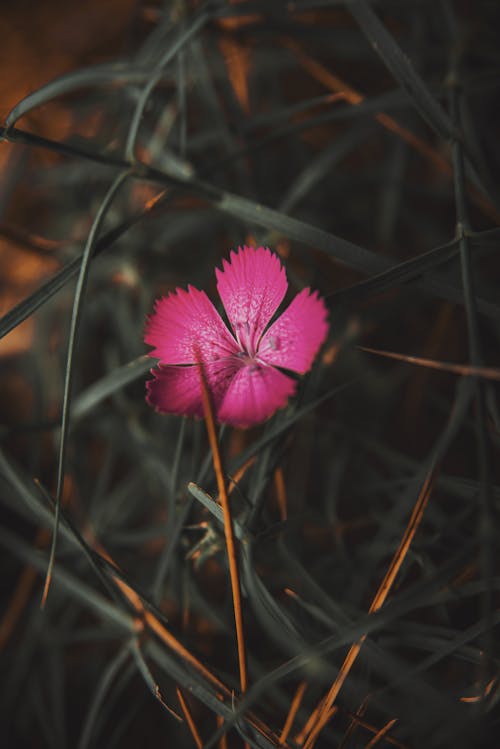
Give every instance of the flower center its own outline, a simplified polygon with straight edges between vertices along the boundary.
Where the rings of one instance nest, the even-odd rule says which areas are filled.
[[[253,360],[256,354],[255,330],[248,321],[235,322],[234,328],[237,339],[243,351],[240,353],[249,357]]]
[[[238,359],[242,364],[246,366],[251,365],[255,365],[259,364],[258,359],[254,356],[250,355],[247,351],[241,351],[236,354]]]

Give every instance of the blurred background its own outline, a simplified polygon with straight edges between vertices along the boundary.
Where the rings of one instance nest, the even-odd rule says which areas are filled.
[[[499,292],[499,4],[493,1],[427,0],[166,1],[116,0],[21,2],[1,6],[0,147],[0,546],[2,557],[0,633],[2,746],[9,747],[216,747],[498,747],[498,586],[500,309]],[[289,281],[289,298],[306,285],[319,290],[330,310],[330,337],[292,403],[261,427],[245,431],[221,427],[219,433],[238,544],[250,691],[241,701],[232,599],[222,524],[212,503],[218,491],[203,421],[155,414],[143,398],[151,361],[143,340],[144,321],[157,297],[192,283],[217,302],[214,270],[232,249],[244,244],[269,246],[282,257]],[[41,604],[58,497],[62,508],[54,570],[43,610]]]

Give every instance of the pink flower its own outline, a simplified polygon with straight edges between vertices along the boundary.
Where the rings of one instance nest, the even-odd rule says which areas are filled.
[[[263,421],[285,405],[296,388],[296,381],[280,370],[302,374],[308,371],[328,332],[327,311],[323,300],[306,288],[297,295],[288,307],[273,323],[269,324],[285,295],[288,285],[285,272],[278,257],[267,248],[244,247],[230,254],[230,261],[223,260],[223,271],[216,268],[217,286],[231,329],[225,323],[205,293],[189,285],[187,291],[179,289],[156,301],[154,311],[147,319],[145,342],[154,347],[149,356],[159,358],[159,365],[151,371],[155,378],[147,382],[147,400],[158,412],[203,416],[200,362],[209,388],[216,417],[219,421],[240,427],[250,427]]]

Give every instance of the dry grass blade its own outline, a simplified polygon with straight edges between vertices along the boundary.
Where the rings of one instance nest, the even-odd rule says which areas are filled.
[[[290,706],[289,712],[288,714],[279,739],[280,746],[283,746],[286,742],[294,721],[296,715],[300,707],[306,689],[308,685],[306,681],[302,681],[298,686]]]
[[[220,738],[218,745],[218,749],[228,749],[227,734],[223,733]],[[222,716],[216,715],[216,721],[218,729],[221,730],[224,724],[224,720]]]
[[[281,467],[278,467],[274,473],[274,482],[276,493],[276,497],[280,513],[281,520],[285,522],[288,516],[287,501],[287,495],[283,471]]]
[[[404,534],[369,609],[369,613],[373,614],[382,607],[391,589],[397,575],[405,559],[412,541],[419,526],[429,499],[434,479],[435,473],[434,467],[425,479]],[[331,712],[335,701],[358,656],[366,636],[362,636],[358,642],[352,645],[342,665],[336,678],[329,691],[311,714],[302,732],[300,737],[304,743],[304,749],[312,749],[319,732],[329,721],[332,716]]]
[[[224,529],[228,558],[235,621],[240,679],[240,686],[243,694],[248,687],[246,656],[241,599],[241,593],[238,569],[235,537],[230,508],[227,488],[222,463],[222,459],[217,438],[214,414],[208,387],[201,362],[199,362],[200,379],[202,390],[203,404],[209,441],[212,452],[214,468],[224,520]]]
[[[176,692],[179,702],[182,711],[192,735],[197,748],[197,749],[201,749],[203,745],[203,741],[202,740],[199,732],[190,710],[180,688],[176,686]]]
[[[250,99],[248,81],[248,75],[250,62],[249,53],[229,36],[220,38],[219,43],[220,48],[225,60],[228,71],[228,76],[234,90],[235,95],[244,113],[249,115],[250,107]]]
[[[372,749],[384,738],[386,738],[386,736],[393,726],[397,723],[397,719],[392,719],[386,723],[368,743],[364,749]]]
[[[349,745],[351,738],[356,731],[368,708],[370,700],[370,696],[368,695],[359,706],[355,714],[350,716],[350,721],[346,731],[345,731],[338,749],[346,749]],[[376,728],[372,733],[377,733]]]
[[[139,633],[145,627],[155,634],[157,638],[189,665],[201,676],[216,688],[217,698],[221,700],[225,698],[229,700],[233,700],[233,694],[229,688],[193,655],[165,626],[150,610],[146,608],[135,591],[116,575],[114,581],[136,610],[138,617],[136,621],[136,628]],[[269,728],[261,721],[251,716],[247,716],[249,723],[262,735],[268,737],[270,733]],[[110,556],[106,555],[109,561],[114,564]]]
[[[304,747],[314,746],[319,736],[323,729],[330,721],[338,711],[338,707],[334,705],[334,706],[324,711],[312,725],[309,734],[305,743],[304,742]],[[298,736],[297,738],[297,743],[300,743]]]
[[[489,367],[455,364],[426,358],[422,358],[388,351],[375,349],[369,347],[357,346],[360,350],[383,357],[439,371],[448,372],[461,376],[476,377],[480,377],[496,381],[500,380],[500,370],[495,368]]]
[[[142,652],[138,638],[133,638],[129,648],[137,668],[149,690],[154,698],[169,715],[179,722],[182,722],[182,717],[174,709],[169,706],[164,697],[161,690],[150,669]]]
[[[120,577],[115,575],[113,581],[134,609],[137,615],[136,624],[137,631],[141,631],[146,625],[159,639],[176,653],[187,663],[212,684],[222,691],[226,696],[230,694],[230,690],[185,647],[159,620],[150,610],[146,608],[137,592]],[[103,546],[96,539],[92,539],[92,545],[108,562],[118,570],[116,563]]]
[[[358,715],[352,717],[353,722],[377,736],[381,731]],[[407,745],[399,741],[386,733],[384,737],[385,740],[389,745],[397,747],[397,749],[410,749]],[[384,726],[382,730],[387,726]]]
[[[356,106],[365,100],[365,96],[345,81],[334,74],[322,64],[307,54],[298,43],[287,41],[286,46],[292,49],[303,66],[310,74],[333,92],[339,95],[351,105]],[[392,132],[405,141],[421,155],[432,163],[435,168],[451,177],[452,172],[451,165],[443,156],[410,130],[399,123],[391,116],[383,112],[375,113],[375,118],[383,127]]]

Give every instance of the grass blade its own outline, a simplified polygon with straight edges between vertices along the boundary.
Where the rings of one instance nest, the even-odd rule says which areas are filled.
[[[59,526],[64,479],[66,444],[69,426],[71,391],[76,340],[82,307],[94,243],[106,214],[117,193],[129,177],[129,172],[127,171],[117,177],[108,191],[97,213],[88,237],[82,260],[75,292],[68,343],[67,359],[64,386],[59,453],[53,534],[48,566],[42,598],[41,607],[45,606],[49,589],[54,564]]]
[[[392,74],[409,96],[419,112],[429,125],[440,137],[444,141],[457,137],[457,133],[450,119],[436,100],[430,93],[427,87],[393,37],[382,24],[369,4],[364,0],[351,0],[348,5],[349,11],[359,25],[371,45],[379,55]]]

